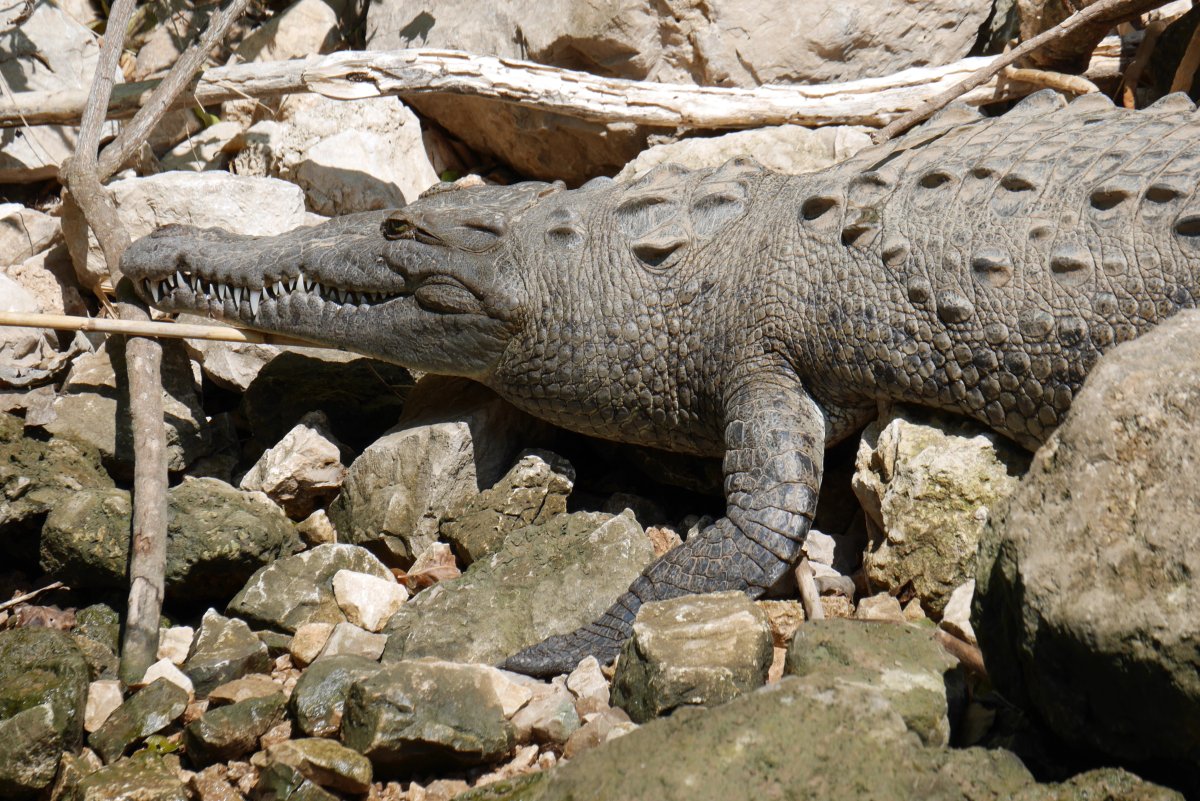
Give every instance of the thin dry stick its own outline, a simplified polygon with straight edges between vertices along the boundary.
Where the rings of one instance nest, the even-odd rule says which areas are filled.
[[[265,344],[322,348],[333,348],[331,346],[295,338],[231,327],[161,322],[131,321],[106,318],[94,318],[34,313],[0,312],[0,326],[25,327],[69,331],[81,331],[165,338],[205,340],[252,344]]]
[[[37,596],[50,591],[60,589],[67,590],[71,589],[59,581],[55,581],[50,584],[35,590],[22,594],[0,604],[0,612],[36,598]]]
[[[1111,16],[1116,17],[1125,12],[1134,13],[1145,5],[1144,0],[1102,0],[1070,16],[1054,27],[1024,42],[1007,53],[997,58],[965,80],[945,91],[927,100],[915,109],[893,121],[871,136],[876,143],[885,142],[928,118],[965,93],[985,83],[1002,70],[1034,51],[1052,42],[1066,38],[1071,32],[1100,18]]]
[[[1143,33],[1143,37],[1133,58],[1123,74],[1121,82],[1121,101],[1123,107],[1130,109],[1136,108],[1136,89],[1143,73],[1150,60],[1158,39],[1169,24],[1164,20],[1156,20],[1149,23]]]
[[[1200,26],[1199,24],[1192,34],[1183,57],[1178,65],[1171,84],[1170,92],[1187,92],[1191,89],[1197,68],[1200,67]]]
[[[1079,95],[1100,92],[1096,84],[1084,77],[1045,70],[1008,67],[1002,73],[1003,79]]]
[[[823,609],[813,575],[811,566],[807,558],[802,558],[800,562],[795,569],[795,574],[802,602],[807,620],[819,620],[825,618]]]

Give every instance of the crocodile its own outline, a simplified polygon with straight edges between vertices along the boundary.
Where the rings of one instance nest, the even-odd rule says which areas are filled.
[[[247,326],[339,346],[420,370],[473,378],[535,416],[586,435],[723,460],[726,515],[652,563],[597,621],[513,654],[504,665],[536,676],[568,672],[582,657],[615,658],[641,603],[685,594],[737,589],[757,597],[784,578],[798,560],[814,514],[826,447],[849,436],[876,415],[880,401],[912,403],[968,416],[1033,450],[1057,427],[1099,355],[1196,302],[1200,289],[1200,121],[1188,98],[1174,94],[1139,112],[1118,108],[1102,95],[1086,95],[1068,103],[1046,90],[994,118],[955,106],[907,135],[814,174],[778,175],[745,158],[701,171],[666,164],[629,183],[598,178],[576,189],[540,182],[432,190],[405,208],[355,214],[265,239],[168,225],[132,245],[120,267],[147,301],[166,311],[197,310]]]

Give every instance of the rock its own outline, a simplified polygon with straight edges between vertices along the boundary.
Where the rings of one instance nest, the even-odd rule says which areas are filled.
[[[0,266],[7,267],[20,264],[31,257],[43,252],[62,239],[62,235],[58,220],[49,215],[16,203],[2,203],[0,207]]]
[[[336,11],[323,0],[299,0],[289,6],[281,13],[244,38],[235,51],[239,61],[249,62],[260,61],[274,61],[306,57],[313,54],[333,52],[340,42],[339,23]]]
[[[321,411],[307,413],[294,428],[277,444],[263,453],[238,484],[242,490],[263,492],[283,508],[290,518],[300,520],[311,514],[316,506],[325,504],[339,492],[346,470],[341,461],[341,446],[329,430],[328,420]]]
[[[280,798],[289,801],[339,801],[339,797],[326,791],[289,765],[282,763],[274,763],[260,773],[253,792],[253,798],[263,801],[275,801]]]
[[[343,622],[335,626],[321,652],[321,656],[354,655],[377,661],[382,654],[387,642],[386,635],[369,632],[349,622]]]
[[[368,757],[378,770],[389,773],[416,768],[423,770],[446,765],[472,766],[493,761],[511,753],[514,743],[513,728],[506,719],[488,673],[496,668],[436,661],[405,661],[389,665],[373,675],[352,684],[346,701],[340,736],[345,744]]]
[[[160,629],[157,655],[158,659],[168,659],[176,665],[181,665],[185,660],[195,633],[193,628],[189,626],[173,626],[168,628]]]
[[[799,629],[788,651],[785,675],[811,676],[851,683],[863,683],[876,689],[887,704],[926,745],[944,746],[949,743],[950,727],[948,716],[947,687],[960,687],[961,681],[953,672],[958,663],[937,642],[931,629],[881,623],[865,623],[841,619],[811,620]]]
[[[491,488],[475,496],[464,497],[448,510],[440,525],[440,533],[452,546],[464,565],[468,565],[496,551],[509,533],[524,526],[540,524],[567,510],[567,499],[574,485],[575,470],[565,459],[547,451],[527,451],[521,455],[516,464]]]
[[[3,269],[3,273],[33,295],[41,312],[55,314],[86,315],[87,307],[80,294],[78,284],[65,242],[59,242],[51,247]]]
[[[76,635],[88,638],[102,645],[108,650],[115,653],[119,649],[120,621],[118,613],[111,607],[101,602],[78,610],[76,614],[76,625],[74,631]]]
[[[1200,731],[1194,724],[1200,717],[1200,582],[1200,510],[1194,444],[1200,436],[1200,365],[1194,347],[1200,332],[1200,314],[1186,310],[1138,339],[1115,348],[1096,364],[1064,423],[1039,450],[1028,473],[990,525],[982,542],[972,623],[996,688],[1077,748],[1095,749],[1110,759],[1177,766],[1192,782],[1200,782]]]
[[[577,756],[608,741],[638,728],[621,708],[610,707],[586,716],[586,722],[569,737],[563,748],[563,756],[568,759],[573,759]]]
[[[409,570],[397,575],[397,579],[412,593],[416,593],[437,583],[459,577],[462,573],[451,547],[447,543],[433,542],[418,555]]]
[[[460,796],[459,801],[512,798],[558,801],[573,798],[652,798],[667,801],[714,801],[727,799],[784,797],[801,787],[812,798],[841,798],[852,784],[854,799],[923,799],[929,801],[979,801],[1010,797],[1034,780],[1010,752],[927,747],[920,742],[874,686],[841,681],[815,676],[789,677],[711,709],[686,708],[576,756],[517,793],[505,795],[506,788],[494,785]]]
[[[173,223],[188,224],[203,228],[216,227],[235,233],[265,236],[277,234],[305,224],[303,194],[299,188],[273,178],[239,176],[220,171],[194,172],[176,171],[140,178],[129,178],[108,184],[121,221],[133,239],[144,236],[158,227]],[[79,280],[89,289],[102,282],[107,283],[109,274],[94,235],[85,232],[81,213],[74,204],[67,204],[63,219],[63,228]]]
[[[940,626],[962,640],[973,644],[977,643],[976,635],[970,621],[971,608],[976,582],[972,579],[959,587],[952,593],[944,611]]]
[[[168,681],[184,690],[191,699],[194,695],[195,689],[190,678],[168,659],[160,659],[151,665],[145,672],[140,680],[135,685],[145,686],[161,678]]]
[[[452,48],[582,70],[619,78],[748,87],[764,83],[817,83],[887,75],[908,67],[949,63],[968,54],[993,6],[985,0],[943,0],[918,7],[890,2],[885,13],[869,0],[821,0],[796,9],[783,20],[766,0],[735,0],[702,7],[679,2],[650,5],[630,0],[600,4],[573,1],[551,16],[536,4],[512,0],[481,7],[466,0],[389,0],[372,4],[367,17],[367,44],[373,50],[425,47]],[[416,109],[481,153],[495,154],[524,176],[579,183],[600,174],[612,174],[645,148],[649,129],[623,124],[599,125],[477,98],[424,96],[410,100]]]
[[[110,469],[124,475],[132,475],[133,455],[133,435],[126,424],[118,425],[119,409],[129,406],[124,347],[120,338],[111,338],[98,352],[82,355],[75,359],[61,392],[51,408],[56,418],[42,426],[53,435],[85,444],[99,450]],[[197,396],[191,365],[179,342],[167,341],[162,344],[163,355],[162,374],[168,469],[180,472],[211,448],[211,439],[205,423],[206,418]]]
[[[533,698],[510,718],[517,743],[535,742],[551,746],[562,746],[583,723],[576,710],[574,698],[564,685],[556,684],[548,691]]]
[[[244,393],[242,409],[253,433],[254,444],[264,449],[275,444],[307,414],[314,411],[323,411],[328,419],[330,429],[338,441],[356,449],[363,449],[396,423],[403,409],[411,378],[404,368],[367,358],[324,349],[315,355],[310,351],[281,353],[262,368]]]
[[[220,121],[194,134],[168,151],[159,160],[164,172],[179,171],[187,171],[224,170],[235,149],[232,144],[242,134],[242,125],[232,121]]]
[[[310,547],[337,542],[337,533],[324,509],[318,509],[298,524],[295,529],[306,545]]]
[[[81,741],[89,676],[88,665],[69,634],[45,628],[25,628],[0,632],[0,718],[6,733],[2,742],[15,738],[8,742],[12,754],[41,752],[51,746],[58,752],[77,749]],[[38,711],[15,720],[21,713],[41,707],[49,709],[49,724],[53,733],[48,746],[41,745],[46,739],[46,710]],[[29,739],[20,733],[27,724]],[[17,777],[9,776],[3,781],[14,781]]]
[[[270,669],[270,661],[266,647],[243,620],[225,618],[210,608],[204,615],[196,637],[183,668],[185,672],[194,683],[197,694],[204,696],[212,689],[224,683],[248,674],[266,672]]]
[[[333,631],[335,624],[322,622],[303,624],[297,627],[288,648],[294,664],[303,667],[317,659]]]
[[[895,595],[911,589],[931,616],[939,619],[952,591],[974,575],[975,557],[980,535],[991,511],[1013,491],[1028,462],[1028,454],[1004,438],[971,421],[896,406],[863,432],[852,485],[866,512],[871,540],[864,558],[864,568],[873,588]]]
[[[861,599],[853,616],[856,619],[868,621],[903,623],[908,622],[899,600],[885,592]]]
[[[88,737],[88,745],[109,765],[122,756],[128,747],[165,728],[181,716],[188,704],[189,696],[185,690],[165,679],[157,679],[133,695],[109,715],[103,724]]]
[[[420,121],[397,97],[362,98],[351,105],[318,95],[295,95],[282,100],[278,114],[251,126],[240,139],[241,150],[232,162],[238,174],[274,176],[294,183],[304,190],[308,207],[314,212],[328,216],[403,206],[439,180],[424,149]],[[321,0],[306,0],[321,5]]]
[[[339,607],[350,623],[370,632],[379,632],[408,598],[408,591],[392,577],[385,578],[346,570],[342,570],[334,575],[332,583],[333,592]]]
[[[429,656],[460,661],[494,663],[553,634],[564,633],[594,620],[622,593],[652,558],[651,544],[630,513],[614,517],[593,513],[577,513],[558,517],[543,525],[524,528],[509,535],[502,550],[471,566],[460,578],[443,582],[411,599],[391,620],[385,662]]]
[[[179,759],[173,755],[161,755],[146,751],[102,768],[81,779],[71,801],[186,801],[190,801],[189,794],[180,774]]]
[[[245,392],[263,368],[282,353],[288,352],[295,353],[302,358],[319,359],[318,350],[311,348],[285,348],[280,346],[260,344],[223,342],[203,340],[184,340],[184,344],[190,357],[201,365],[204,374],[218,386],[239,393]],[[223,321],[203,316],[188,314],[179,314],[176,319],[179,323],[224,326],[229,324]],[[346,358],[334,358],[339,363],[353,359],[350,354],[338,354]]]
[[[56,369],[62,360],[57,351],[57,341],[51,331],[30,327],[6,327],[0,333],[0,365],[18,381],[11,382],[19,386],[19,381],[29,375],[36,375]],[[36,297],[7,275],[0,275],[0,311],[37,314],[43,311]]]
[[[1152,784],[1132,774],[1117,768],[1102,768],[1079,774],[1061,783],[1040,784],[1025,788],[1013,797],[1013,801],[1088,801],[1092,799],[1111,799],[1115,801],[1184,801],[1184,795],[1167,788]]]
[[[48,512],[78,491],[113,487],[112,480],[100,465],[100,456],[93,448],[56,438],[44,442],[23,436],[23,427],[19,418],[4,414],[0,416],[0,527],[5,533],[5,546],[12,559],[31,562],[37,558],[38,538]]]
[[[635,722],[644,722],[686,705],[715,706],[764,684],[772,661],[772,640],[767,616],[742,592],[731,591],[682,597],[643,604],[633,624],[633,635],[622,650],[612,687],[612,704],[625,710]]]
[[[387,568],[366,549],[351,545],[329,544],[278,560],[258,570],[229,604],[227,611],[256,625],[286,632],[295,632],[300,625],[313,622],[341,623],[346,621],[333,595],[332,580],[337,571],[348,570],[388,579],[391,575]]]
[[[245,700],[210,710],[184,728],[183,743],[191,762],[198,766],[234,760],[257,749],[259,738],[284,718],[287,702],[282,693],[277,692],[271,695]]]
[[[40,0],[33,5],[32,14],[21,24],[0,34],[0,77],[11,92],[40,91],[64,93],[86,92],[96,71],[99,54],[99,42],[93,32],[73,19],[55,4]],[[34,126],[6,130],[0,138],[0,183],[18,183],[54,179],[62,161],[73,154],[78,130],[69,126]],[[113,129],[111,125],[104,126],[102,135],[108,135]]]
[[[183,483],[169,490],[168,544],[165,581],[167,597],[195,603],[221,602],[231,597],[258,569],[294,552],[301,546],[292,526],[280,509],[260,494],[242,492],[218,480],[185,478]],[[126,587],[131,515],[130,495],[122,489],[80,491],[64,500],[48,517],[41,537],[41,567],[77,589],[88,588],[118,589]]]
[[[575,698],[575,708],[581,717],[592,713],[600,712],[610,707],[610,689],[608,681],[603,674],[597,659],[593,657],[586,657],[566,679],[566,687]]]
[[[529,419],[488,390],[465,382],[425,379],[419,391],[427,396],[423,404],[415,391],[399,425],[371,445],[351,464],[341,494],[328,510],[342,541],[387,549],[391,558],[406,565],[437,538],[439,522],[453,505],[498,481],[508,464]]]
[[[226,765],[217,764],[206,768],[195,773],[190,779],[189,786],[198,801],[245,801],[245,797],[229,782]]]
[[[48,703],[43,703],[8,716],[0,724],[0,791],[6,799],[28,798],[48,787],[55,778],[63,750],[63,738],[55,722],[54,708]]]
[[[773,646],[778,647],[787,647],[790,643],[796,632],[804,622],[806,618],[802,603],[794,600],[760,600],[755,603],[767,616],[771,631]]]
[[[84,717],[84,730],[89,733],[96,731],[113,711],[122,704],[124,699],[121,681],[113,679],[91,681],[88,687]]]
[[[367,658],[351,655],[320,657],[310,665],[297,682],[289,700],[289,710],[301,732],[310,737],[335,737],[340,729],[346,697],[352,683],[374,674],[382,669],[378,663]]]
[[[751,158],[772,171],[791,175],[813,172],[845,160],[871,143],[869,135],[861,129],[849,127],[828,127],[812,129],[794,125],[783,125],[736,132],[712,137],[694,137],[671,143],[653,146],[640,153],[615,176],[616,181],[632,181],[659,165],[666,163],[678,164],[691,169],[715,169],[734,158]]]
[[[355,794],[365,793],[370,789],[372,778],[372,764],[367,758],[339,743],[322,738],[309,738],[289,741],[272,746],[266,750],[265,756],[268,764],[279,763],[292,767],[309,780],[320,786],[334,791]]]

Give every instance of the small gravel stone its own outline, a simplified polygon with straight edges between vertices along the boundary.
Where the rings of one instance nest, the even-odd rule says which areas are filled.
[[[296,525],[296,531],[305,543],[307,547],[311,548],[321,545],[337,542],[337,532],[324,509],[318,509],[302,521]]]
[[[858,607],[854,615],[855,619],[904,623],[906,619],[898,599],[885,592],[864,598],[859,602]]]
[[[121,682],[117,680],[97,680],[88,685],[87,700],[84,715],[84,729],[89,733],[96,731],[116,708],[120,706],[123,701],[123,695]]]
[[[576,710],[574,698],[559,678],[550,691],[532,699],[511,718],[517,741],[522,743],[533,742],[556,746],[561,745],[581,726],[581,720]]]
[[[804,550],[810,563],[832,566],[834,562],[835,546],[835,539],[829,535],[815,529],[809,531],[804,544]]]
[[[408,591],[393,578],[384,578],[342,569],[333,576],[333,592],[339,606],[349,622],[371,632],[379,632],[408,599]]]
[[[563,749],[563,756],[571,760],[581,754],[606,742],[612,732],[619,729],[623,732],[636,728],[624,710],[616,707],[611,707],[603,711],[586,716],[584,724],[569,737]]]
[[[971,579],[953,591],[945,607],[940,625],[944,629],[959,638],[973,644],[977,644],[976,636],[971,623],[971,609],[975,591],[975,580]]]
[[[159,630],[159,642],[157,654],[158,659],[168,659],[177,666],[181,666],[185,661],[194,637],[194,628],[187,626],[177,626]]]
[[[231,704],[255,698],[265,697],[281,691],[282,685],[266,674],[251,674],[218,686],[211,691],[208,696],[209,701],[214,704]]]
[[[566,677],[566,686],[575,698],[575,708],[580,717],[609,708],[610,704],[610,691],[609,684],[602,671],[597,659],[591,655],[580,661],[579,666]]]
[[[295,664],[302,666],[308,665],[320,655],[334,629],[334,624],[319,622],[304,624],[297,628],[289,647],[289,651]]]
[[[158,679],[165,679],[186,691],[190,697],[195,696],[195,689],[192,680],[169,659],[163,657],[151,665],[146,671],[141,680],[133,686],[146,686]]]

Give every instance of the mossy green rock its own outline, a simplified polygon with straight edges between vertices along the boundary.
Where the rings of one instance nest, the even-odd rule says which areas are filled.
[[[926,801],[990,801],[1009,797],[1034,781],[1016,757],[1006,751],[960,750],[925,746],[877,690],[869,686],[812,676],[790,677],[711,709],[685,708],[574,758],[540,779],[523,779],[481,788],[458,798],[473,801],[566,801],[570,799],[655,799],[659,801],[725,801],[743,798],[801,798],[819,801],[853,798],[857,801],[894,801],[905,798]]]
[[[75,634],[87,637],[103,645],[115,654],[119,647],[120,621],[119,614],[111,607],[105,604],[99,603],[82,608],[76,612],[76,626],[73,630]]]
[[[384,663],[423,657],[494,664],[523,648],[555,634],[566,633],[597,618],[624,591],[654,557],[651,542],[631,514],[612,516],[594,513],[577,513],[558,517],[542,525],[524,528],[509,535],[500,550],[473,564],[461,577],[444,582],[410,600],[392,619],[388,627],[389,639],[383,658]]]
[[[1027,788],[1013,797],[1012,801],[1184,801],[1185,797],[1179,792],[1148,782],[1129,772],[1115,768],[1102,768],[1082,773],[1060,783],[1042,784]]]
[[[339,797],[325,790],[307,778],[292,766],[282,763],[275,763],[260,772],[252,797],[256,801],[340,801]]]
[[[168,543],[165,580],[167,597],[192,603],[225,602],[237,592],[256,570],[298,550],[301,544],[292,524],[278,507],[260,494],[244,492],[214,478],[188,479],[169,491]],[[63,500],[48,516],[41,536],[40,557],[43,570],[75,588],[118,589],[127,587],[127,567],[130,538],[131,504],[128,491],[112,488],[78,492]]]
[[[179,718],[185,710],[189,699],[187,691],[164,678],[160,678],[138,691],[113,711],[100,727],[90,735],[88,744],[107,763],[111,764],[125,753],[130,746],[163,729]]]
[[[190,761],[198,767],[237,759],[257,749],[259,738],[285,717],[286,700],[281,692],[272,695],[249,699],[206,711],[199,719],[188,724],[184,729],[183,743]]]
[[[20,712],[0,723],[0,799],[29,799],[45,788],[55,779],[63,749],[62,735],[55,726],[54,711],[50,704],[42,704]]]
[[[228,605],[226,612],[261,627],[291,633],[302,624],[313,622],[341,623],[347,621],[333,594],[332,584],[334,575],[342,569],[392,580],[392,574],[377,558],[364,548],[346,544],[325,544],[304,552],[283,558],[256,571]]]
[[[948,693],[959,693],[963,687],[956,661],[935,641],[933,628],[890,623],[833,618],[805,622],[798,630],[787,652],[784,675],[817,676],[851,682],[863,682],[877,688],[890,706],[927,745],[945,745],[949,742]]]
[[[143,752],[102,768],[82,778],[68,797],[68,801],[160,801],[190,801],[191,795],[179,774],[179,757],[172,755],[161,755],[150,752]]]
[[[52,711],[52,724],[59,737],[63,749],[74,750],[81,744],[83,717],[90,677],[87,663],[71,636],[61,631],[43,628],[23,628],[0,632],[0,720],[7,720],[26,710],[46,704]]]
[[[210,609],[205,614],[182,669],[193,683],[197,696],[203,696],[219,685],[252,673],[265,673],[270,671],[271,662],[267,648],[244,621],[225,617]]]
[[[351,684],[383,669],[378,662],[356,655],[336,655],[317,659],[307,667],[296,684],[289,700],[289,708],[292,718],[300,730],[310,737],[329,737],[336,736],[340,728],[345,703]]]
[[[370,789],[373,772],[371,762],[358,752],[332,740],[320,738],[305,738],[279,743],[268,748],[265,755],[268,765],[280,763],[288,765],[319,786],[335,791],[351,794],[362,794]]]
[[[429,769],[441,766],[468,766],[488,763],[509,755],[514,745],[514,733],[491,683],[481,666],[430,661],[408,661],[390,665],[351,686],[342,720],[341,735],[343,743],[368,757],[379,771],[391,774]]]

